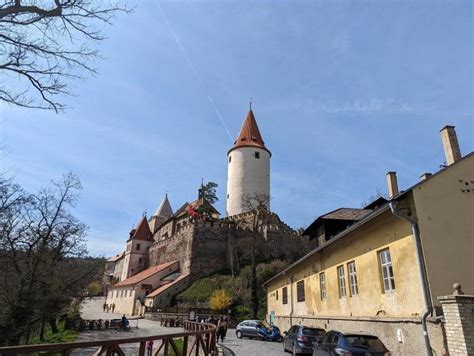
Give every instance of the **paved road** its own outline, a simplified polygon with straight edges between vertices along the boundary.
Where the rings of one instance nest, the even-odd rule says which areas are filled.
[[[222,345],[230,349],[238,356],[278,356],[289,355],[288,353],[284,353],[282,348],[282,344],[277,342],[271,342],[245,338],[239,339],[236,338],[234,329],[229,329],[227,335],[226,339]]]

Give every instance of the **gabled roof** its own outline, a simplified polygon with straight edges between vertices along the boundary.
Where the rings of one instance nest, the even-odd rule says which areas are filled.
[[[378,198],[362,208],[365,209],[373,209],[371,210],[378,208],[388,202],[388,201],[386,198],[382,197],[378,197]]]
[[[152,234],[150,230],[149,225],[145,216],[143,216],[143,217],[139,223],[136,228],[131,231],[131,235],[129,239],[129,240],[132,239],[148,241],[152,240]]]
[[[164,270],[177,262],[178,261],[173,261],[166,263],[162,264],[151,267],[139,273],[120,282],[114,285],[113,287],[120,287],[137,284],[138,283],[154,275],[155,274]]]
[[[125,252],[124,251],[108,259],[107,262],[115,262],[119,260],[124,256]]]
[[[180,276],[173,281],[169,281],[165,284],[159,287],[155,290],[146,296],[146,298],[150,297],[154,297],[158,295],[169,288],[176,284],[180,281],[189,276],[189,274],[184,274]]]
[[[159,207],[154,214],[153,217],[160,217],[167,218],[172,216],[173,215],[173,211],[169,202],[167,194],[166,193],[165,197],[161,203]]]
[[[271,152],[266,148],[253,113],[252,110],[249,110],[241,128],[240,132],[233,146],[229,151],[230,152],[234,149],[241,147],[256,147],[261,148],[267,151],[271,154]]]
[[[303,234],[306,235],[310,233],[309,230],[316,227],[321,224],[326,220],[356,221],[360,220],[372,212],[373,210],[368,209],[346,208],[340,208],[323,215],[314,220],[304,231]]]

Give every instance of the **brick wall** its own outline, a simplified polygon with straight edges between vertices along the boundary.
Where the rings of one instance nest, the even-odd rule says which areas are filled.
[[[442,296],[437,298],[442,305],[445,320],[445,326],[448,348],[450,355],[474,355],[474,296],[458,294],[459,295]]]

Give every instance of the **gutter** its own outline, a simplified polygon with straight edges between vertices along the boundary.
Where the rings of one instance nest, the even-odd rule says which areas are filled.
[[[397,208],[398,201],[391,200],[389,204],[391,211],[393,215],[410,223],[412,227],[413,236],[414,240],[417,258],[417,262],[421,280],[424,302],[425,306],[425,310],[421,318],[423,333],[425,344],[426,354],[429,356],[433,355],[432,349],[430,343],[427,325],[427,317],[432,314],[433,308],[427,274],[423,251],[417,219],[396,209]]]

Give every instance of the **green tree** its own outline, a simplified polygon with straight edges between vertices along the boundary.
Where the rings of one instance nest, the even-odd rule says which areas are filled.
[[[211,205],[215,204],[219,199],[218,199],[216,190],[218,186],[217,183],[215,183],[210,181],[206,184],[201,184],[201,186],[198,194],[200,199],[202,199],[204,203]]]

